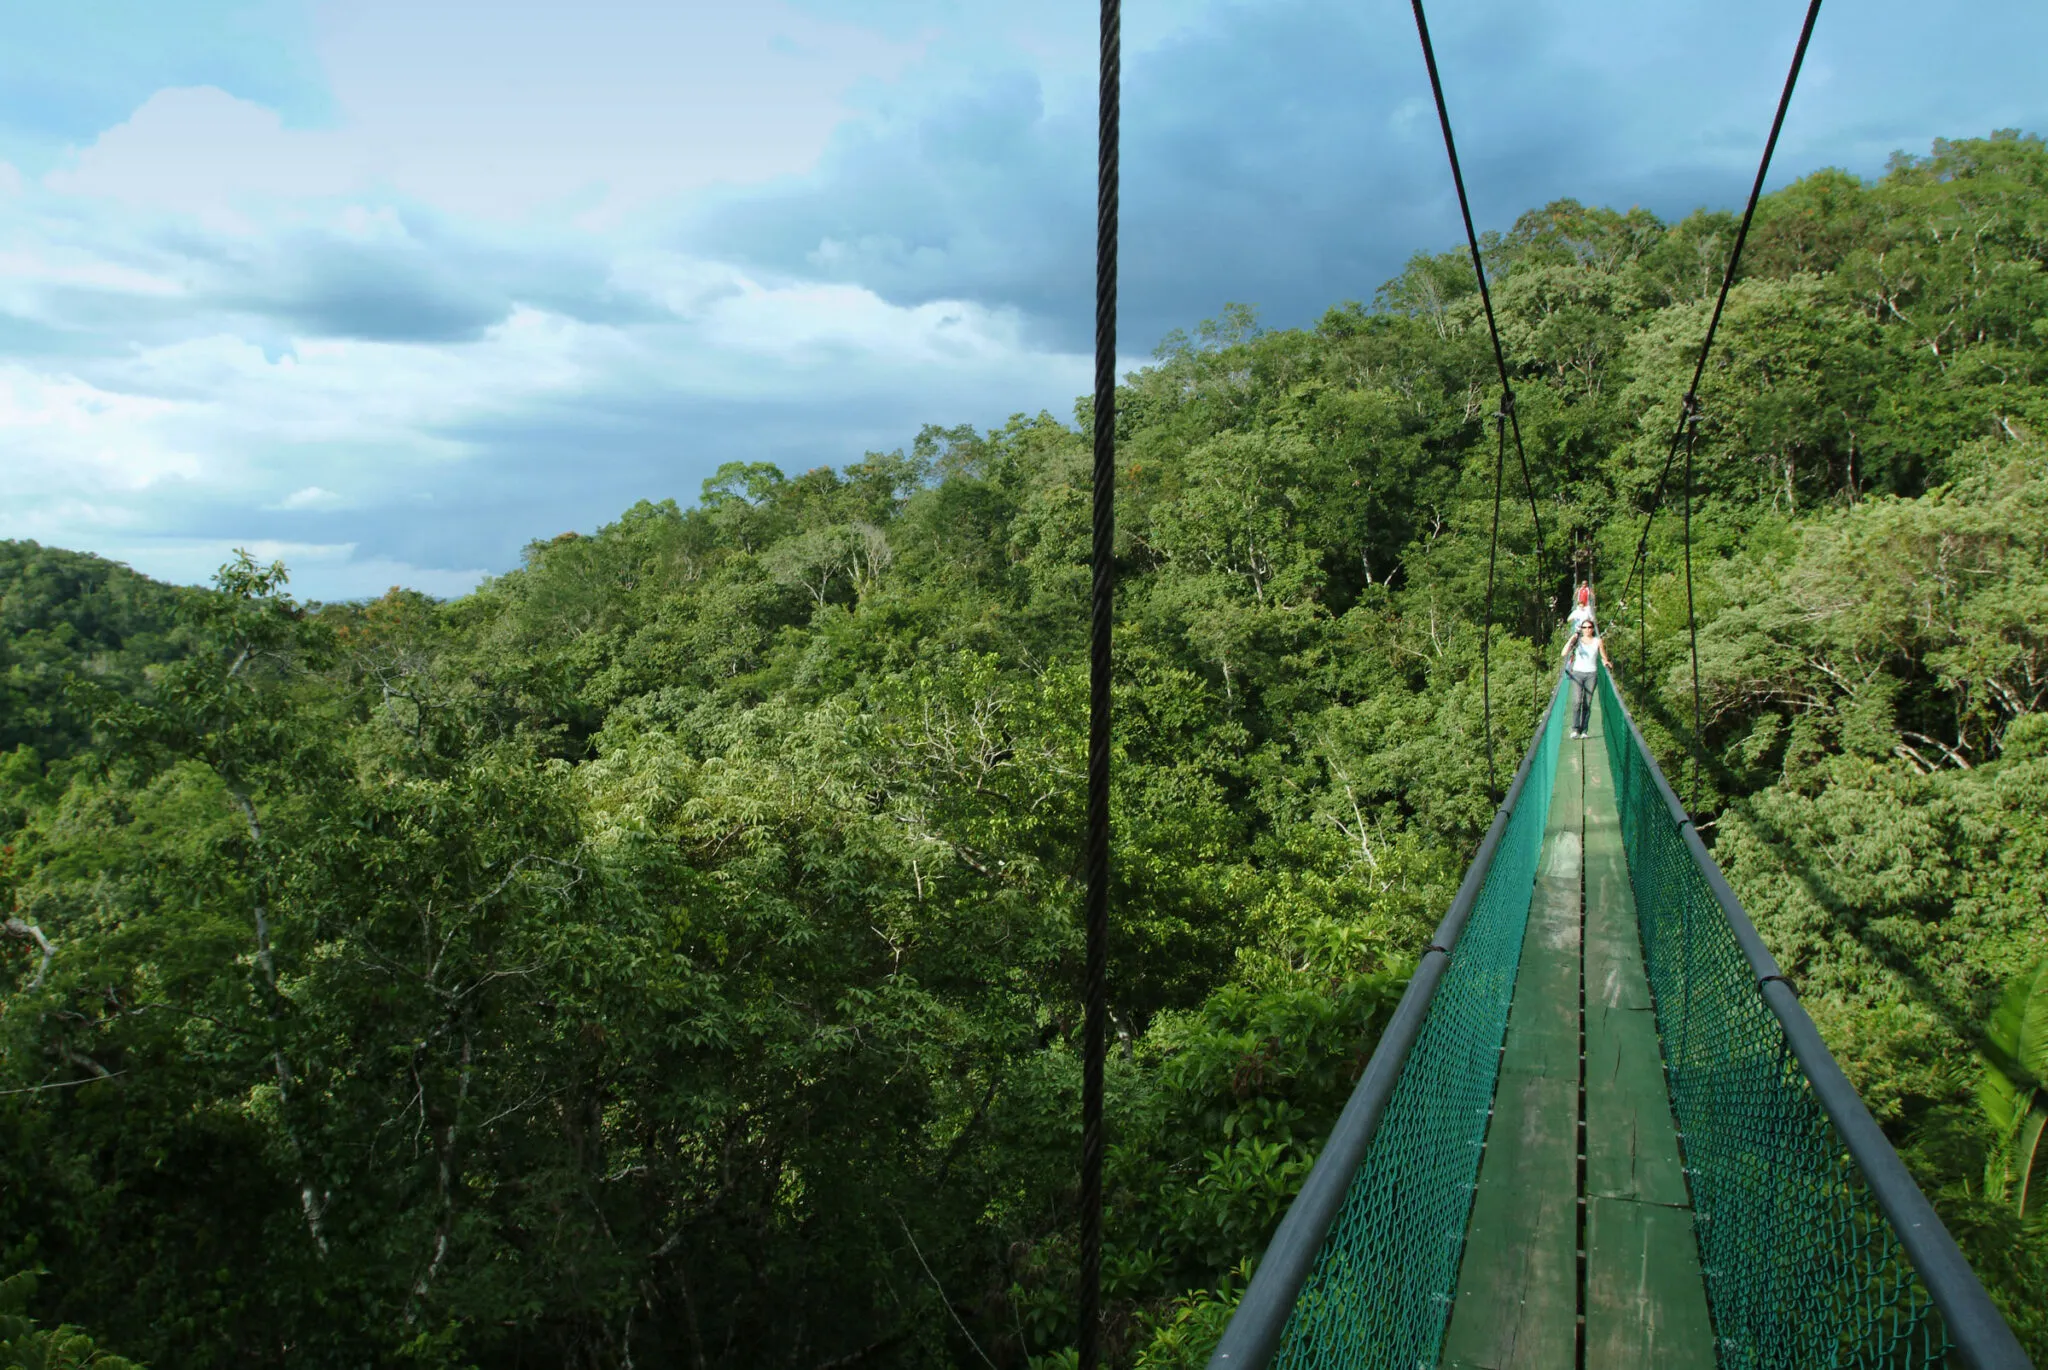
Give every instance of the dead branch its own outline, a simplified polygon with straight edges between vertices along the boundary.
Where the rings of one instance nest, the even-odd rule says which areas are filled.
[[[56,946],[45,936],[37,925],[27,923],[19,918],[10,917],[0,926],[10,935],[20,939],[34,942],[41,951],[41,961],[35,974],[24,988],[23,993],[32,992],[40,988],[56,953]]]
[[[1901,735],[1935,747],[1942,751],[1956,767],[1963,769],[1971,769],[1971,763],[1954,748],[1936,738],[1911,730],[1901,730]]]
[[[941,1302],[961,1332],[982,1362],[995,1370],[995,1366],[971,1334],[946,1296],[942,1285],[924,1257],[903,1217],[897,1213],[898,1221],[920,1264],[938,1292]]]
[[[102,1072],[100,1074],[84,1079],[54,1082],[32,1086],[4,1090],[0,1090],[0,1097],[38,1093],[53,1090],[71,1088],[121,1076],[125,1071]]]

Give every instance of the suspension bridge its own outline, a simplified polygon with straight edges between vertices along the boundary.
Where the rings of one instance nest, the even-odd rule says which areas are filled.
[[[1705,1370],[1805,1370],[1809,1367],[2028,1369],[2030,1360],[1828,1049],[1732,891],[1602,666],[1588,729],[1567,731],[1568,675],[1559,684],[1476,857],[1300,1193],[1283,1218],[1209,1363],[1210,1370]],[[1120,0],[1101,0],[1093,544],[1079,1365],[1100,1364],[1101,1184],[1109,868],[1109,729],[1113,540]],[[1622,592],[1648,589],[1650,530],[1677,473],[1692,684],[1691,752],[1702,735],[1690,533],[1700,385],[1821,5],[1811,0]],[[1529,506],[1540,580],[1548,581],[1541,515],[1423,2],[1411,0],[1501,388],[1482,650],[1488,778],[1494,774],[1490,661],[1500,514],[1510,433]],[[1639,599],[1634,612],[1647,666],[1648,613]]]
[[[1300,1195],[1285,1217],[1209,1365],[1391,1370],[1620,1370],[1624,1367],[2024,1367],[2030,1364],[1937,1217],[1838,1067],[1696,833],[1603,668],[1589,736],[1567,738],[1563,680],[1471,869]]]

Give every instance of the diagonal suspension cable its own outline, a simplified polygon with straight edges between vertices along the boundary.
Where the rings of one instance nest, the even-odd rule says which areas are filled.
[[[1654,491],[1623,590],[1624,603],[1639,573],[1644,574],[1646,587],[1648,537],[1681,445],[1696,428],[1699,415],[1698,391],[1732,285],[1817,18],[1822,0],[1810,0],[1801,30],[1716,299],[1689,384],[1682,401],[1681,413]]]
[[[1110,847],[1111,633],[1114,583],[1115,359],[1120,99],[1120,0],[1100,0],[1098,214],[1093,421],[1092,591],[1090,635],[1090,695],[1086,825],[1085,980],[1078,1357],[1080,1370],[1097,1370],[1100,1360],[1104,1072]]]
[[[1507,413],[1505,409],[1496,414],[1497,452],[1494,479],[1494,494],[1487,574],[1486,608],[1482,639],[1483,728],[1485,738],[1490,800],[1498,794],[1497,778],[1490,710],[1490,638],[1503,478]]]
[[[1551,598],[1542,588],[1547,558],[1541,518],[1519,428],[1516,405],[1481,253],[1422,0],[1410,0],[1444,140],[1500,382],[1501,401],[1496,430],[1503,419],[1513,436],[1521,475],[1532,516],[1543,638],[1549,638]],[[1490,641],[1501,482],[1504,464],[1504,444],[1496,463],[1494,526],[1489,551],[1489,570],[1482,644],[1483,710],[1487,738],[1490,794],[1494,789],[1490,711]]]
[[[1823,0],[1810,1],[1709,321],[1681,407],[1681,412],[1636,546],[1621,602],[1626,603],[1640,573],[1644,602],[1639,608],[1639,668],[1647,677],[1647,542],[1674,464],[1683,446],[1684,561],[1692,700],[1692,779],[1689,804],[1697,809],[1703,739],[1696,616],[1691,553],[1691,518],[1693,498],[1693,457],[1700,414],[1698,392],[1779,137]]]

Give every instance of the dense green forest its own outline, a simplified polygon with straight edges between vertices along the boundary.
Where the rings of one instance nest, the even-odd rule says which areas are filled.
[[[724,466],[692,507],[642,502],[598,532],[533,543],[520,568],[445,604],[399,589],[369,604],[295,603],[281,568],[240,559],[207,591],[164,588],[95,557],[0,543],[0,1277],[0,1336],[165,1366],[1059,1366],[1074,1338],[1088,462],[1086,404],[1073,423],[1021,415],[996,431],[928,427],[908,449],[792,476],[761,463]],[[2048,1358],[2048,714],[2048,146],[2003,133],[1900,159],[1875,183],[1824,170],[1764,199],[1705,384],[1693,531],[1703,709],[1697,821],[1834,1049],[2037,1358]],[[1264,331],[1244,308],[1166,344],[1119,392],[1117,771],[1107,1285],[1118,1365],[1198,1365],[1345,1097],[1491,815],[1479,667],[1498,394],[1466,256],[1420,255],[1376,296],[1301,330]],[[1674,778],[1687,751],[1692,703],[1677,517],[1656,524],[1647,598],[1617,602],[1734,227],[1720,212],[1672,222],[1560,201],[1488,244],[1544,545],[1510,453],[1491,710],[1502,781],[1527,742],[1557,659],[1548,628],[1577,568],[1596,579],[1623,687]]]

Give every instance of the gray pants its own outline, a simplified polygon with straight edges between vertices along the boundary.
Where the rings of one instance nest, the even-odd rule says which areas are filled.
[[[1596,677],[1592,672],[1567,671],[1568,676],[1574,684],[1573,701],[1575,705],[1573,727],[1574,732],[1583,733],[1588,731],[1593,703]]]

